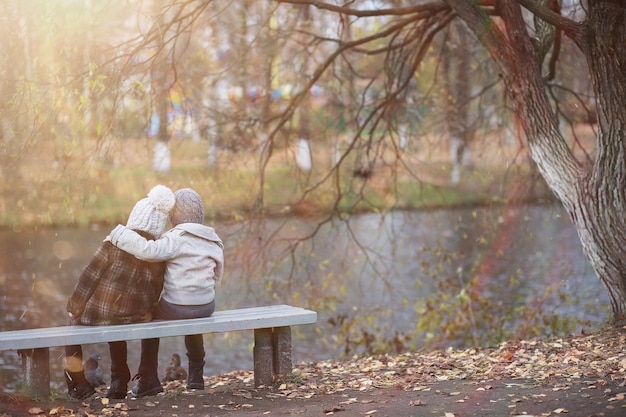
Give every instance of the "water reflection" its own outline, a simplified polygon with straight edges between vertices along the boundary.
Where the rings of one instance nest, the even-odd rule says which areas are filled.
[[[217,297],[218,309],[286,303],[317,309],[319,320],[317,326],[303,326],[294,331],[294,358],[295,362],[337,358],[343,352],[355,353],[382,338],[393,339],[395,335],[411,335],[411,340],[398,342],[406,347],[419,346],[425,338],[414,330],[419,317],[416,304],[452,281],[464,285],[473,280],[484,288],[486,296],[518,303],[532,303],[546,293],[546,288],[559,288],[560,292],[539,307],[543,310],[578,320],[581,327],[601,324],[606,318],[608,301],[605,291],[584,258],[576,233],[559,206],[532,207],[452,210],[428,212],[395,212],[382,215],[370,214],[332,220],[320,226],[311,221],[289,218],[254,224],[214,225],[226,245],[226,275]],[[109,230],[60,229],[22,232],[0,231],[0,329],[5,330],[64,325],[68,322],[64,304],[82,270]],[[240,369],[252,369],[252,332],[206,335],[207,360],[206,373],[220,373]],[[15,352],[0,352],[0,386],[11,391],[19,379],[19,358]],[[175,351],[184,356],[183,337],[161,340],[160,362],[164,368]],[[54,348],[51,352],[51,374],[55,389],[62,389],[63,350]],[[108,371],[108,345],[86,345],[85,354],[96,352],[102,356],[102,368]],[[129,346],[129,366],[135,371],[139,356],[139,341],[130,341]],[[514,294],[503,293],[512,279],[518,280]],[[559,299],[563,294],[578,302],[568,304]],[[515,330],[515,318],[502,325]],[[489,326],[485,324],[480,332],[490,333]],[[446,340],[451,345],[464,343],[458,340]]]

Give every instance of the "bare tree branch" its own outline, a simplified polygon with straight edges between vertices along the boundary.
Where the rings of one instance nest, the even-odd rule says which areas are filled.
[[[429,12],[437,13],[450,9],[441,1],[436,1],[425,2],[419,5],[408,7],[401,7],[385,9],[365,9],[363,10],[340,6],[335,5],[324,2],[313,0],[276,0],[280,3],[286,3],[300,5],[310,5],[319,9],[357,17],[395,16],[400,16],[409,14]]]
[[[578,43],[582,41],[583,29],[583,25],[565,17],[545,6],[538,1],[534,0],[518,0],[521,5],[531,12],[537,17],[550,24],[560,29],[569,37]]]

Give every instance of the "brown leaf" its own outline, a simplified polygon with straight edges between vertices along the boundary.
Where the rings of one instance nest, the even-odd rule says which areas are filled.
[[[334,407],[327,409],[324,410],[324,413],[329,414],[327,413],[332,413],[336,412],[345,411],[345,407],[335,406]]]
[[[348,400],[340,402],[339,404],[343,405],[347,405],[352,404],[357,402],[357,398],[349,398]]]

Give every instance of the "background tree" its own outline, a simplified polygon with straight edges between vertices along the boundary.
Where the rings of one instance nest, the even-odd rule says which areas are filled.
[[[452,184],[459,184],[462,166],[469,162],[469,146],[475,133],[475,128],[470,118],[470,100],[473,84],[470,79],[471,68],[470,63],[470,53],[458,53],[459,48],[467,49],[471,47],[464,28],[457,21],[456,24],[451,24],[448,30],[449,37],[443,45],[444,49],[442,59],[442,77],[444,85],[444,105],[446,117],[446,127],[450,148],[452,166],[451,179]],[[454,54],[451,49],[457,49]]]
[[[559,128],[557,115],[549,101],[543,76],[543,65],[547,50],[554,41],[555,30],[542,31],[537,24],[534,36],[526,31],[526,24],[519,2],[503,2],[496,3],[504,26],[501,30],[483,9],[471,6],[468,2],[449,2],[451,6],[467,24],[486,47],[502,71],[507,94],[512,102],[517,118],[523,127],[531,154],[544,178],[569,213],[577,229],[586,253],[598,275],[609,291],[614,315],[621,320],[626,306],[626,266],[624,262],[624,237],[615,231],[625,230],[624,171],[626,167],[623,124],[626,119],[624,97],[626,78],[619,68],[626,63],[623,49],[618,47],[624,40],[624,4],[607,1],[590,2],[585,20],[576,22],[534,2],[522,2],[540,19],[554,26],[574,41],[586,58],[597,101],[598,123],[597,147],[598,157],[591,165],[579,161],[567,144]]]

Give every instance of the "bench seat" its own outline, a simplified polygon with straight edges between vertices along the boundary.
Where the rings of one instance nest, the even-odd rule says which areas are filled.
[[[18,350],[22,356],[25,372],[25,382],[34,397],[45,397],[50,396],[49,347],[154,338],[248,330],[254,330],[254,372],[255,386],[270,385],[275,380],[291,372],[292,367],[291,354],[291,330],[289,326],[315,323],[317,319],[317,312],[287,305],[269,306],[217,311],[211,317],[196,319],[157,321],[122,325],[90,326],[65,326],[8,331],[0,331],[0,350]]]

